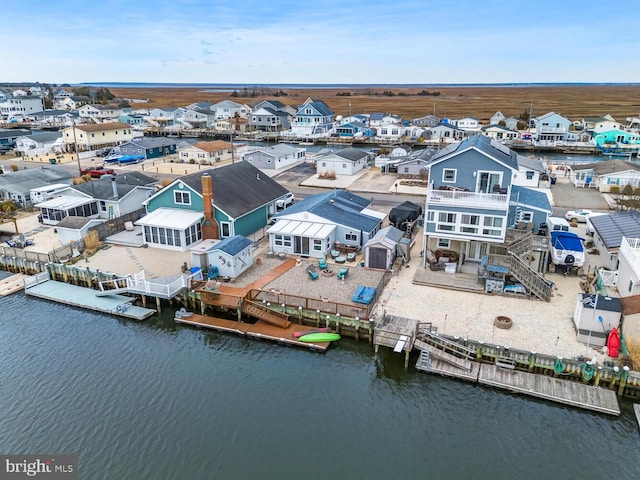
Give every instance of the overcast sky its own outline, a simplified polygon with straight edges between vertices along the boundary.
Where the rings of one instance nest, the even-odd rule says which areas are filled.
[[[0,32],[0,82],[35,81],[51,83],[119,82],[240,83],[362,83],[393,84],[549,82],[640,82],[640,63],[638,59],[639,5],[631,0],[609,2],[562,0],[512,1],[500,0],[418,1],[362,0],[168,0],[24,0],[2,2],[3,28]]]

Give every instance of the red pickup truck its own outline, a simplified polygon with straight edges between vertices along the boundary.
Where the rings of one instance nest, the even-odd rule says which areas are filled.
[[[104,168],[103,165],[87,167],[81,170],[81,175],[89,175],[93,178],[99,178],[104,175],[114,175],[115,171],[112,169]]]

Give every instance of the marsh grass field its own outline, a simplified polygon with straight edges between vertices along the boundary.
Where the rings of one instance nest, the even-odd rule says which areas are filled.
[[[500,110],[506,117],[537,116],[553,111],[573,120],[609,114],[624,125],[628,116],[640,116],[640,85],[608,85],[515,86],[474,86],[466,87],[448,86],[444,87],[432,86],[413,88],[382,87],[376,88],[361,87],[353,88],[283,89],[284,95],[277,97],[273,95],[260,95],[253,97],[231,97],[231,92],[205,92],[206,88],[180,87],[170,88],[158,87],[148,88],[110,87],[115,96],[133,99],[149,99],[147,103],[133,105],[151,107],[178,107],[201,101],[217,102],[227,99],[250,105],[267,98],[276,99],[295,108],[309,97],[323,100],[336,115],[379,112],[400,114],[406,120],[433,114],[441,118],[459,118],[472,115],[486,125],[491,116]],[[430,94],[418,95],[422,90]]]

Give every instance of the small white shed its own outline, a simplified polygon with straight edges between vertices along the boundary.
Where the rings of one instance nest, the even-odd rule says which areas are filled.
[[[619,298],[604,296],[597,294],[589,294],[583,293],[578,295],[576,306],[574,313],[574,323],[577,334],[577,340],[582,343],[588,344],[591,346],[605,346],[608,333],[614,328],[619,328],[622,312],[622,306]]]
[[[253,264],[253,257],[251,249],[252,245],[252,241],[244,236],[236,235],[219,241],[211,240],[206,240],[191,249],[191,264],[195,267],[200,267],[208,271],[212,270],[211,267],[217,267],[219,276],[223,277],[236,278],[240,275]]]
[[[365,266],[370,268],[383,269],[387,270],[391,268],[396,257],[397,247],[398,243],[405,233],[393,226],[388,226],[378,231],[375,236],[366,243],[364,248],[365,252]]]

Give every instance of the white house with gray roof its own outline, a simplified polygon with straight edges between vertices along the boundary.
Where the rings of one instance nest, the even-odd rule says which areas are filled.
[[[340,150],[336,152],[330,151],[323,154],[319,154],[314,157],[316,164],[316,170],[319,175],[329,174],[332,173],[338,175],[353,175],[361,171],[367,167],[371,154],[351,147]]]
[[[55,197],[35,205],[35,207],[40,209],[43,223],[50,225],[55,225],[65,217],[72,216],[91,218],[112,219],[143,208],[141,204],[157,191],[153,187],[139,186],[118,182],[113,179],[111,181],[99,180],[82,183],[58,192]]]
[[[380,229],[382,222],[386,215],[368,208],[371,201],[347,191],[337,190],[306,197],[275,216],[277,222],[268,230],[270,251],[320,258],[327,257],[337,244],[345,245],[358,249],[362,248]]]
[[[634,210],[628,211],[596,216],[592,216],[589,220],[592,226],[594,247],[600,252],[600,259],[604,262],[601,266],[608,270],[615,271],[619,269],[619,253],[625,237],[631,239],[640,238],[640,212]]]
[[[19,137],[16,141],[16,150],[21,152],[25,156],[30,157],[38,155],[46,155],[54,152],[59,152],[63,150],[65,145],[61,132],[37,131],[25,136]]]
[[[243,160],[253,164],[257,168],[265,170],[273,170],[283,168],[306,159],[306,150],[303,148],[295,147],[285,144],[278,144],[273,146],[253,148],[247,151],[242,157]]]
[[[44,110],[43,98],[36,96],[25,95],[23,96],[17,96],[9,97],[0,102],[0,118],[8,120],[16,119],[20,120],[33,113],[39,112]]]
[[[10,171],[0,175],[0,199],[9,199],[21,207],[26,208],[32,205],[30,195],[30,191],[39,187],[63,184],[71,185],[72,181],[72,174],[65,169],[60,167],[47,164],[34,168],[19,170],[14,172]]]
[[[216,120],[233,118],[236,114],[241,117],[245,118],[251,113],[251,109],[248,105],[244,105],[230,100],[224,100],[212,105],[210,108],[214,113]]]

